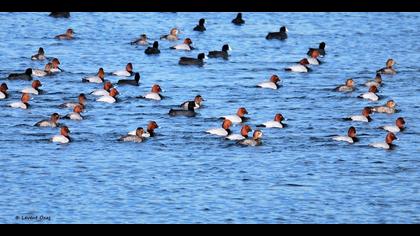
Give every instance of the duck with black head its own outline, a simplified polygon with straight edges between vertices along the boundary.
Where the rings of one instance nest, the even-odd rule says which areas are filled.
[[[202,32],[206,31],[206,27],[204,26],[205,22],[205,19],[203,18],[202,17],[199,21],[198,25],[196,27],[195,26],[193,30],[196,31]]]
[[[277,39],[280,40],[284,40],[288,38],[288,34],[287,36],[288,29],[284,26],[282,26],[279,31],[280,32],[269,32],[266,37],[267,40]]]

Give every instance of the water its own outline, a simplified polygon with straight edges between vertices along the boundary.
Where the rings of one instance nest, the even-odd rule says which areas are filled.
[[[0,101],[1,112],[0,135],[1,150],[0,173],[0,223],[31,223],[35,221],[16,221],[15,216],[50,216],[46,223],[328,223],[420,223],[419,146],[419,92],[418,81],[420,54],[419,36],[420,18],[418,13],[244,13],[245,25],[239,27],[230,23],[236,13],[72,13],[71,19],[53,19],[46,13],[0,13],[1,78],[29,67],[43,69],[45,62],[33,62],[28,58],[43,46],[47,56],[58,57],[65,72],[50,78],[41,78],[46,94],[31,99],[32,109],[25,111],[9,109],[7,104],[20,98],[19,90],[31,84],[27,82],[8,82],[12,98]],[[97,103],[90,97],[83,122],[63,121],[71,129],[74,142],[68,145],[51,144],[48,140],[60,131],[32,126],[55,111],[63,115],[70,111],[56,108],[64,101],[75,100],[80,92],[88,93],[101,86],[81,83],[82,76],[94,74],[100,66],[108,73],[122,68],[131,61],[142,78],[140,87],[119,87],[121,102],[113,105]],[[264,129],[263,146],[245,148],[219,138],[207,135],[204,131],[220,125],[219,116],[234,114],[239,106],[245,106],[250,113],[252,127],[271,118],[279,112],[286,116],[288,127],[280,130]],[[190,37],[198,49],[191,52],[168,50],[173,43],[160,40],[160,56],[146,56],[142,46],[133,46],[128,43],[143,32],[154,40],[175,26],[181,28],[182,38]],[[383,66],[388,58],[395,59],[399,73],[394,76],[384,76],[384,85],[380,90],[381,99],[378,103],[363,101],[355,97],[366,90],[362,83],[374,77],[375,71]],[[308,47],[316,47],[321,40],[327,42],[327,54],[322,65],[309,74],[286,73],[282,69],[305,56]],[[393,98],[402,112],[392,115],[374,114],[372,123],[351,123],[340,118],[359,113],[364,106],[382,104]],[[180,56],[195,57],[200,51],[219,50],[224,43],[229,43],[233,49],[230,60],[209,59],[203,68],[181,67],[177,63]],[[386,133],[376,128],[393,122],[402,115],[408,124],[406,130],[398,135],[396,150],[388,151],[368,147],[369,143],[383,140]],[[150,119],[159,123],[158,136],[142,144],[122,143],[116,141],[119,136],[140,126],[145,126]],[[207,100],[196,118],[170,118],[167,114],[170,108],[192,98],[199,93]],[[331,142],[331,135],[345,134],[351,124],[357,128],[360,142],[353,145]],[[160,102],[140,100],[134,97],[147,93],[154,82],[160,84],[167,99]],[[257,89],[256,84],[269,78],[274,73],[283,78],[283,87],[277,91]],[[334,93],[330,90],[352,76],[359,85],[356,92],[349,94]],[[267,32],[278,30],[282,24],[289,28],[289,38],[286,42],[264,40]],[[76,31],[77,41],[55,41],[52,36],[62,33],[70,26]],[[208,19],[206,33],[192,32],[193,28],[201,17]],[[107,75],[108,80],[115,82],[120,78]],[[240,127],[235,125],[234,132],[238,132]]]

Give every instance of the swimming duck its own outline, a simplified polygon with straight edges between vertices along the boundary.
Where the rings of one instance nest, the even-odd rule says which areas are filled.
[[[32,70],[33,69],[29,68],[23,73],[13,73],[9,75],[7,79],[10,80],[22,80],[31,81],[33,79],[32,76]]]
[[[80,105],[76,105],[74,108],[72,113],[68,114],[67,115],[63,117],[63,119],[78,120],[79,120],[79,121],[84,119],[82,115],[79,113],[83,112],[83,107]]]
[[[239,141],[239,144],[246,146],[258,146],[262,144],[261,137],[262,139],[263,134],[261,130],[255,130],[253,135],[252,139],[244,139],[246,140]]]
[[[105,82],[103,89],[94,90],[91,94],[95,96],[104,96],[109,95],[110,89],[114,87],[113,86],[111,82],[107,81],[108,82]]]
[[[389,131],[385,139],[385,142],[379,142],[370,144],[368,145],[376,148],[380,148],[388,150],[393,148],[394,145],[392,144],[393,140],[398,140],[394,133],[390,132]]]
[[[377,101],[379,100],[379,96],[376,94],[378,91],[377,87],[373,85],[373,86],[370,87],[368,92],[366,93],[362,93],[364,94],[359,95],[359,99],[360,98],[366,99],[372,101]]]
[[[392,67],[395,65],[395,61],[392,59],[388,59],[386,63],[386,67],[383,68],[377,71],[377,73],[384,74],[395,74],[397,73],[395,69]]]
[[[150,121],[147,127],[147,132],[144,132],[142,135],[143,139],[144,138],[154,137],[155,135],[155,134],[154,130],[160,127],[158,125],[155,121]],[[128,135],[136,135],[137,130],[135,130],[130,132],[129,131]]]
[[[82,82],[87,83],[103,83],[104,81],[105,73],[103,68],[99,68],[99,69],[96,75],[94,76],[89,76],[82,79]]]
[[[113,88],[111,89],[110,90],[110,91],[108,95],[102,96],[95,101],[101,102],[110,103],[116,103],[117,101],[117,95],[119,95],[119,93],[117,89]]]
[[[263,82],[257,85],[259,87],[263,88],[278,89],[281,85],[279,84],[280,80],[280,78],[276,75],[272,75],[270,79],[270,81]]]
[[[116,71],[111,74],[118,76],[128,77],[132,76],[134,72],[133,71],[133,67],[132,63],[128,63],[126,66],[125,70]]]
[[[176,28],[172,28],[170,32],[170,34],[161,36],[160,39],[171,40],[169,41],[174,41],[180,39],[178,38],[179,30]]]
[[[74,109],[75,106],[80,105],[81,105],[84,110],[85,107],[87,98],[86,97],[84,93],[80,93],[82,94],[79,94],[78,99],[78,103],[74,103],[70,102],[66,103],[60,105],[59,108],[69,108]]]
[[[126,85],[139,86],[140,76],[141,75],[137,72],[136,71],[134,78],[134,80],[120,80],[116,83],[119,85]]]
[[[140,38],[137,39],[130,43],[133,45],[135,44],[138,45],[147,45],[149,44],[147,40],[149,39],[147,38],[146,34],[142,34],[141,33]]]
[[[192,30],[197,31],[203,32],[207,30],[206,29],[204,25],[205,23],[205,19],[203,18],[202,17],[199,21],[198,25]]]
[[[162,100],[163,98],[163,96],[159,93],[162,92],[161,87],[159,85],[155,84],[152,87],[151,92],[146,94],[145,96],[138,97],[141,98],[153,100]]]
[[[32,71],[32,76],[41,77],[47,76],[52,74],[51,70],[53,65],[51,64],[53,63],[47,63],[44,68],[44,70],[34,69]]]
[[[160,54],[160,50],[158,48],[159,46],[158,41],[154,41],[153,45],[152,47],[148,47],[145,51],[145,54],[149,55],[156,54]]]
[[[136,135],[127,135],[120,138],[119,141],[128,142],[134,142],[139,143],[144,141],[143,135],[144,131],[144,129],[140,127],[136,129]]]
[[[244,107],[240,107],[237,111],[236,115],[223,116],[222,118],[230,120],[233,123],[241,123],[246,121],[249,119],[244,115],[249,113],[248,112]]]
[[[203,66],[204,64],[204,60],[207,59],[207,58],[204,53],[199,53],[201,54],[198,54],[197,58],[183,57],[181,57],[179,61],[179,65],[196,65]]]
[[[187,110],[183,109],[170,109],[169,113],[167,113],[171,116],[182,116],[193,117],[197,114],[194,109],[194,103],[188,103],[188,108]]]
[[[383,106],[376,106],[372,108],[372,110],[373,112],[384,113],[392,114],[396,112],[396,104],[394,100],[390,100]]]
[[[227,136],[231,134],[231,132],[230,128],[232,124],[231,120],[225,119],[222,124],[222,128],[217,128],[211,129],[205,132],[213,135],[222,136]]]
[[[276,114],[274,118],[274,120],[265,122],[260,125],[256,126],[258,127],[273,128],[284,128],[285,126],[286,125],[281,122],[285,119],[284,118],[282,114]]]
[[[73,29],[69,28],[69,30],[68,28],[65,34],[62,34],[55,36],[55,39],[64,40],[70,40],[74,39],[74,33]]]
[[[60,68],[58,67],[60,66],[57,66],[61,64],[59,60],[57,59],[59,58],[53,58],[52,62],[51,60],[52,66],[53,67],[49,70],[53,73],[61,72],[64,71]]]
[[[192,46],[192,40],[190,38],[186,38],[182,44],[177,45],[170,47],[170,49],[183,50],[189,51],[195,49]]]
[[[42,127],[48,127],[55,128],[59,126],[58,122],[60,118],[59,114],[57,113],[53,113],[50,118],[49,120],[43,120],[38,122],[33,126]]]
[[[211,51],[208,53],[208,57],[211,58],[219,58],[228,59],[229,56],[228,51],[230,51],[232,50],[228,44],[225,44],[224,46],[223,44],[222,51]]]
[[[25,88],[20,92],[25,93],[39,95],[41,92],[42,91],[38,88],[43,86],[42,85],[40,81],[38,80],[36,80],[32,82],[32,86],[33,87]]]
[[[60,135],[53,136],[53,138],[51,140],[52,142],[57,143],[66,144],[72,141],[69,135],[71,133],[68,127],[66,126],[62,126],[60,130]]]
[[[307,53],[308,56],[311,56],[314,51],[317,51],[318,52],[320,56],[325,56],[326,52],[325,54],[325,49],[326,45],[325,42],[321,42],[319,45],[319,48],[309,48],[308,52]]]
[[[51,17],[58,18],[69,18],[70,16],[70,12],[52,12],[48,15]]]
[[[31,55],[31,60],[41,60],[41,61],[46,59],[45,54],[45,52],[43,48],[41,47],[40,47],[37,54],[36,54],[32,56]]]
[[[2,83],[0,86],[0,99],[4,99],[8,98],[8,91],[7,93],[8,87],[6,83]]]
[[[372,112],[371,108],[369,107],[365,107],[362,111],[362,115],[354,115],[345,119],[345,120],[349,120],[363,122],[371,122],[372,120],[370,116],[370,115]]]
[[[374,86],[379,87],[382,85],[382,78],[380,73],[377,73],[376,76],[373,81],[371,80],[369,80],[364,84],[368,87]]]
[[[189,110],[189,107],[193,106],[193,109],[199,109],[201,107],[201,103],[204,101],[205,101],[202,97],[201,95],[197,95],[194,99],[194,101],[187,101],[181,104],[180,107],[184,109],[185,110]]]
[[[346,80],[345,85],[338,86],[338,87],[334,89],[334,91],[343,92],[351,92],[355,90],[353,78],[352,80],[351,78]]]
[[[28,103],[30,99],[30,95],[27,93],[23,93],[21,99],[21,101],[20,102],[16,102],[9,104],[9,107],[16,108],[24,109],[28,109],[29,107],[29,103]]]
[[[267,40],[276,39],[280,40],[284,40],[288,38],[287,31],[288,33],[288,29],[284,26],[281,27],[279,32],[269,32],[267,36],[266,37]]]
[[[245,23],[245,22],[242,18],[242,13],[238,13],[235,19],[232,20],[232,23],[236,25],[241,25]]]
[[[310,55],[311,56],[307,58],[310,65],[320,65],[322,63],[318,58],[320,55],[319,51],[315,51],[317,50],[313,51],[312,52]]]
[[[300,59],[299,64],[294,65],[284,69],[286,70],[284,71],[289,71],[302,73],[306,73],[310,71],[310,69],[307,65],[309,64],[309,62],[307,58],[305,58],[301,60]]]
[[[395,125],[389,125],[381,127],[383,129],[389,132],[396,133],[397,133],[404,130],[405,128],[405,121],[403,117],[400,117],[396,119]]]
[[[355,127],[351,126],[348,130],[348,132],[347,136],[336,136],[332,138],[333,140],[338,141],[342,141],[347,142],[352,144],[353,143],[358,141],[357,137],[356,136],[356,131]]]
[[[244,125],[241,129],[241,130],[240,134],[231,134],[226,137],[226,139],[231,140],[238,141],[243,140],[248,138],[248,133],[252,131],[252,128],[248,125]]]

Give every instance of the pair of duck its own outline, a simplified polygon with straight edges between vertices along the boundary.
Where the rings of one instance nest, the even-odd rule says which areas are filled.
[[[355,89],[355,83],[353,79],[349,78],[350,79],[347,79],[344,85],[341,85],[335,88],[334,91],[343,92],[353,92]],[[372,80],[368,80],[364,85],[370,88],[370,87],[374,86],[378,89],[381,85],[382,87],[382,77],[380,73],[377,73],[374,79]]]
[[[203,66],[204,64],[204,60],[210,58],[221,58],[227,60],[229,57],[229,53],[227,52],[232,50],[230,46],[227,44],[226,44],[222,46],[222,50],[220,51],[214,50],[216,51],[210,51],[206,57],[205,53],[201,53],[197,55],[197,58],[185,57],[181,57],[178,63],[180,65],[194,65]]]
[[[202,106],[202,102],[205,101],[201,95],[197,95],[194,99],[193,101],[187,101],[183,103],[179,106],[181,108],[179,109],[170,109],[169,113],[167,113],[171,116],[178,116],[195,117],[197,114],[198,113],[194,110],[200,109]]]
[[[32,86],[30,87],[25,88],[21,91],[22,95],[20,101],[16,102],[14,102],[8,105],[9,107],[18,109],[22,109],[27,110],[30,106],[29,102],[31,98],[31,94],[38,95],[42,93],[42,90],[39,89],[39,87],[42,87],[42,83],[38,80],[36,80],[32,82]],[[3,83],[0,87],[0,99],[4,99],[8,98],[9,94],[8,93],[8,89],[9,89],[6,83]]]
[[[307,73],[311,71],[312,69],[307,65],[320,65],[322,62],[317,58],[321,56],[324,57],[326,53],[325,54],[325,49],[326,45],[325,42],[321,42],[319,46],[319,48],[309,48],[307,54],[309,57],[301,59],[298,63],[289,67],[285,68],[285,71],[292,72],[303,73]]]
[[[222,128],[217,128],[211,129],[207,131],[206,132],[210,134],[224,137],[229,140],[236,141],[238,142],[238,144],[249,146],[258,146],[262,144],[261,139],[263,134],[261,130],[255,130],[252,138],[248,138],[248,133],[252,131],[252,128],[248,125],[244,125],[241,129],[241,134],[231,134],[230,128],[233,122],[228,119],[225,119],[222,124]]]
[[[150,121],[147,127],[147,131],[146,133],[142,127],[140,127],[135,130],[128,133],[128,135],[123,136],[118,139],[119,141],[128,142],[134,142],[138,143],[142,142],[147,138],[154,137],[155,135],[155,129],[159,128],[158,124],[154,121]]]

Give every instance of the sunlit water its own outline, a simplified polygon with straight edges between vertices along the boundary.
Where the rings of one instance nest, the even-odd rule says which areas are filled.
[[[419,99],[420,19],[417,13],[244,13],[245,25],[237,26],[230,23],[237,13],[72,13],[71,19],[56,19],[48,17],[48,13],[0,13],[0,59],[0,77],[32,67],[42,69],[46,62],[34,62],[29,59],[42,46],[48,57],[58,57],[65,72],[41,80],[46,94],[34,97],[29,110],[13,110],[6,105],[20,98],[20,90],[31,83],[22,81],[8,82],[12,98],[0,101],[0,223],[30,223],[34,221],[15,221],[16,216],[51,216],[50,223],[283,223],[420,223]],[[79,93],[88,93],[102,86],[80,83],[83,76],[94,74],[100,66],[107,72],[123,69],[127,62],[133,62],[134,70],[141,73],[141,87],[118,87],[120,102],[113,105],[98,103],[90,95],[84,122],[60,121],[70,127],[74,141],[68,145],[57,145],[48,141],[59,129],[33,127],[35,123],[55,112],[65,115],[70,110],[60,110],[57,106],[63,102],[75,100]],[[233,142],[205,134],[206,129],[220,126],[219,116],[234,114],[240,105],[248,108],[251,126],[270,120],[279,112],[285,116],[288,127],[284,129],[264,129],[263,145],[258,147],[242,147]],[[147,57],[142,46],[133,46],[128,43],[144,32],[154,41],[175,26],[181,28],[181,38],[190,37],[198,50],[187,52],[169,50],[174,42],[160,41],[161,55]],[[356,97],[367,89],[362,83],[374,77],[376,70],[384,66],[388,58],[396,59],[398,75],[384,77],[384,86],[380,88],[381,101],[369,102]],[[325,63],[307,74],[286,73],[283,68],[304,57],[308,47],[315,47],[322,41],[327,42],[327,56],[322,59]],[[364,106],[384,104],[389,99],[395,99],[401,111],[394,115],[374,114],[372,123],[352,123],[341,119],[359,113]],[[233,48],[230,60],[209,59],[203,68],[178,66],[180,56],[196,57],[197,53],[220,49],[225,42]],[[379,126],[393,123],[398,116],[405,117],[407,129],[398,135],[395,150],[387,151],[368,147],[369,142],[383,141],[386,134]],[[170,108],[192,98],[199,93],[207,100],[196,118],[170,118],[167,114]],[[149,120],[156,120],[160,127],[157,136],[141,144],[117,142],[118,137],[140,126],[145,127]],[[331,135],[345,134],[351,124],[357,128],[360,141],[353,145],[331,141]],[[167,98],[159,102],[141,100],[134,97],[147,93],[154,82],[160,84]],[[255,88],[256,84],[269,78],[274,73],[283,78],[283,87],[276,91]],[[349,94],[335,93],[332,89],[351,76],[358,83],[358,91]],[[265,40],[266,32],[278,30],[284,24],[290,29],[287,41]],[[70,27],[75,30],[77,39],[73,41],[58,41],[52,38]],[[207,31],[203,33],[191,31],[201,17],[206,18]],[[119,78],[108,75],[106,79],[115,83]],[[239,132],[240,126],[235,126],[232,131]]]

